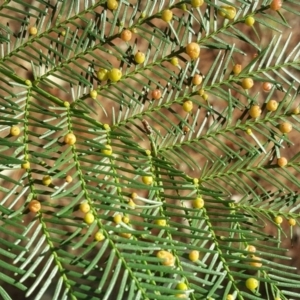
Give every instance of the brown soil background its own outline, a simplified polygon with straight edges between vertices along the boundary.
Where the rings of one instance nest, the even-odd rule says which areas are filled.
[[[290,249],[287,255],[291,257],[290,265],[300,267],[299,254],[300,248],[299,233],[300,235],[299,226],[295,227],[292,234],[292,239],[290,238],[288,222],[285,220],[283,224],[283,230],[287,233],[288,237],[283,240],[282,247]],[[241,24],[239,28],[242,29],[243,33],[248,36],[259,44],[265,46],[270,42],[271,37],[274,33],[263,28],[258,24],[254,26],[260,37],[260,42],[256,37],[254,32],[251,28]],[[247,54],[247,56],[238,55],[234,55],[234,59],[235,63],[239,63],[245,66],[251,61],[257,52],[255,48],[244,42],[240,42],[236,39],[231,39],[236,46]],[[216,58],[218,51],[209,49],[202,49],[198,68],[201,73],[205,75]],[[283,11],[283,15],[289,22],[291,29],[284,29],[281,42],[284,45],[290,35],[299,25],[299,19],[289,12]],[[299,132],[293,131],[289,136],[290,140],[294,143],[294,147],[286,148],[283,155],[289,158],[298,153],[300,144],[299,136]],[[146,51],[148,46],[138,33],[133,35],[133,41],[135,42],[136,48],[142,51]],[[210,104],[220,112],[225,108],[225,102],[218,99],[211,95],[209,95]],[[262,92],[260,82],[256,82],[251,94],[259,93],[258,102],[263,104],[267,94]],[[47,89],[54,95],[67,101],[71,101],[71,96],[64,93],[57,89]],[[104,95],[100,95],[98,99],[103,105],[106,112],[111,110],[112,103],[106,100]],[[292,49],[296,46],[299,40],[299,36],[295,31],[289,43],[289,48]],[[13,299],[23,299],[16,289],[12,288],[6,290]],[[101,108],[99,111],[99,120],[104,123],[111,123],[111,119],[106,117]],[[266,227],[266,232],[272,235],[277,235],[277,229],[271,225]],[[9,20],[10,28],[15,32],[19,31],[18,23]],[[284,95],[279,91],[275,91],[272,96],[280,101]],[[165,28],[165,23],[159,20],[153,20],[158,28]],[[19,76],[30,78],[30,74],[25,70],[19,70]],[[182,10],[174,9],[174,14],[180,16],[186,14]],[[21,170],[13,174],[13,178],[17,179],[25,171]],[[123,42],[117,38],[112,42],[117,46],[122,46]],[[30,62],[19,61],[29,70],[31,69]],[[92,100],[87,100],[88,104],[98,109]],[[118,64],[117,60],[113,61],[111,56],[107,56],[112,64]],[[195,172],[189,171],[189,176],[200,176]],[[272,186],[266,184],[264,187],[268,190],[273,190]],[[179,63],[183,65],[184,61],[187,57],[182,55],[182,59]],[[147,147],[148,141],[145,139],[141,146]],[[297,98],[294,107],[299,106],[299,98]],[[187,172],[188,168],[185,164],[181,169]],[[9,188],[9,184],[2,182],[2,186]],[[149,123],[154,128],[160,130],[154,123]],[[39,5],[34,1],[26,1],[34,5]],[[199,164],[203,165],[204,161],[199,158]],[[227,146],[235,147],[229,141]],[[5,239],[12,239],[7,236],[1,236]],[[197,32],[200,29],[195,26],[194,30]],[[134,5],[137,1],[128,1]],[[34,20],[30,20],[31,25],[34,25]],[[94,80],[94,86],[96,87],[98,83]],[[14,7],[21,7],[14,3]],[[3,24],[9,21],[4,19]],[[147,96],[146,101],[151,100]],[[188,155],[194,155],[191,151]],[[133,126],[132,130],[137,130]],[[170,69],[176,69],[171,66]],[[141,7],[141,11],[145,8]],[[236,119],[241,115],[237,115]],[[103,55],[103,52],[98,54]],[[178,105],[178,110],[181,108]],[[57,182],[58,186],[61,183]],[[16,12],[16,16],[19,16]]]

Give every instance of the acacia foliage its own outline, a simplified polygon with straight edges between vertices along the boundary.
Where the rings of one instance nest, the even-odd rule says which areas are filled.
[[[17,290],[22,296],[40,300],[48,294],[53,299],[177,299],[181,297],[192,299],[225,299],[231,295],[236,299],[300,299],[297,270],[286,257],[287,244],[282,244],[287,233],[287,219],[292,230],[298,224],[299,208],[299,153],[297,146],[299,132],[298,101],[299,79],[299,44],[290,28],[299,21],[299,1],[284,1],[279,10],[273,10],[273,1],[206,1],[198,8],[195,1],[68,1],[6,1],[0,5],[1,26],[0,97],[1,113],[0,176],[2,181],[0,206],[1,220],[0,254],[1,278],[0,294],[3,299],[11,299]],[[244,286],[249,277],[256,279],[260,285],[252,291]],[[274,99],[279,103],[275,110],[268,109],[268,103]],[[260,108],[257,115],[250,113],[256,104]],[[125,27],[133,37],[121,35]]]

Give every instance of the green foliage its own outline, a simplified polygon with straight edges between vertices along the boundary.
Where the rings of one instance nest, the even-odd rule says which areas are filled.
[[[286,253],[290,243],[287,218],[298,221],[300,200],[299,120],[297,105],[299,89],[299,44],[297,32],[293,33],[290,28],[298,29],[300,4],[295,0],[286,0],[278,11],[270,9],[271,0],[206,1],[198,8],[198,1],[176,1],[153,0],[141,1],[109,1],[109,9],[105,0],[15,1],[5,0],[0,6],[1,26],[0,37],[0,105],[1,109],[0,126],[0,194],[0,296],[4,299],[47,299],[98,299],[136,300],[141,299],[226,299],[229,293],[236,299],[300,299],[299,276]],[[200,44],[200,56],[193,59],[186,52],[186,45],[191,42]],[[249,117],[249,108],[258,104],[262,111],[258,118]],[[255,278],[260,285],[254,291],[245,287],[248,278]],[[267,111],[266,104],[273,98],[280,103],[275,111]],[[292,124],[292,132],[282,133],[279,129],[283,121]],[[161,19],[161,12],[169,9],[173,14],[167,23]],[[134,57],[138,50],[145,54],[145,61],[137,64]],[[133,38],[121,39],[120,35],[124,28],[131,30]],[[200,85],[192,85],[194,74],[200,74],[203,79]],[[253,79],[254,87],[243,89],[245,79]],[[261,89],[264,82],[273,83],[268,94]],[[288,163],[283,167],[279,167],[276,160],[285,156]],[[242,64],[241,72],[231,72],[236,64]],[[256,247],[255,257],[249,249]]]

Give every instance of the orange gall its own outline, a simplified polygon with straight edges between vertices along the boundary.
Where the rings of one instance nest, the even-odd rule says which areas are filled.
[[[29,30],[30,35],[36,35],[38,31],[36,27],[31,27]]]
[[[251,258],[253,259],[249,264],[249,265],[259,268],[262,266],[261,259],[261,258],[254,255],[253,254]]]
[[[280,157],[279,159],[278,157],[277,164],[279,167],[285,167],[286,166],[288,162],[286,158],[284,157]]]
[[[273,0],[270,5],[270,9],[271,9],[275,11],[279,10],[282,6],[282,1],[280,0]]]
[[[256,247],[252,245],[248,245],[247,250],[248,252],[255,253],[256,251]]]
[[[260,107],[258,105],[254,105],[250,107],[249,114],[252,118],[257,118],[261,115],[261,111],[262,112]]]
[[[76,142],[76,137],[73,133],[69,133],[65,135],[64,140],[65,144],[70,145],[74,145]]]
[[[175,264],[175,258],[172,253],[169,252],[164,250],[160,250],[159,252],[158,250],[156,257],[162,260],[161,264],[165,266],[174,266]]]
[[[132,36],[132,32],[128,29],[124,29],[121,33],[121,35],[120,36],[123,41],[127,42],[131,40]]]
[[[200,54],[200,48],[199,44],[195,43],[196,42],[193,42],[189,43],[186,47],[186,52],[191,59],[194,60],[198,58]]]
[[[157,100],[161,98],[162,94],[160,90],[158,89],[156,89],[152,91],[151,95],[154,100]]]
[[[288,133],[292,131],[292,126],[291,124],[287,122],[284,122],[279,125],[279,130],[283,133]]]
[[[30,212],[37,213],[39,210],[40,212],[41,207],[41,203],[37,200],[31,200],[28,205],[28,208]]]
[[[202,83],[203,77],[199,74],[195,74],[192,79],[192,84],[195,85],[200,85]]]
[[[263,91],[267,93],[267,92],[271,92],[269,91],[271,90],[273,86],[272,83],[268,82],[264,82],[262,85],[262,87]]]
[[[65,180],[67,183],[71,183],[73,179],[71,175],[67,175],[65,179]]]

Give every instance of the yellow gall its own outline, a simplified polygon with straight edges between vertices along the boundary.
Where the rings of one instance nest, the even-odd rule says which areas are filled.
[[[94,215],[90,212],[89,212],[85,214],[84,219],[85,223],[89,225],[93,223],[95,219]]]
[[[64,29],[62,32],[61,30],[61,35],[64,36],[66,35],[66,31]]]
[[[67,175],[65,179],[65,180],[67,183],[71,183],[73,179],[72,176],[68,175]]]
[[[90,210],[90,205],[86,202],[82,202],[79,207],[79,210],[84,213],[88,213]]]
[[[172,20],[173,16],[173,14],[171,10],[167,9],[168,10],[164,10],[161,15],[162,20],[166,22],[170,22]]]
[[[193,208],[197,208],[200,209],[204,207],[204,201],[201,197],[197,197],[194,201],[193,199],[192,206]]]
[[[207,101],[209,97],[207,93],[204,93],[202,96],[202,98],[206,101]]]
[[[194,9],[195,8],[202,6],[204,2],[204,0],[191,0],[191,5]]]
[[[120,236],[125,238],[130,239],[132,235],[131,233],[125,232],[123,233],[119,233]]]
[[[108,74],[108,78],[113,82],[116,82],[120,80],[122,76],[122,74],[121,70],[117,69],[118,68],[114,68],[110,70]]]
[[[228,294],[226,298],[226,300],[234,300],[234,296],[232,294]]]
[[[107,0],[107,5],[108,9],[112,10],[116,10],[118,7],[118,2],[115,0]]]
[[[153,182],[153,177],[151,176],[142,176],[142,182],[147,185],[151,185]]]
[[[156,219],[154,223],[157,225],[162,226],[166,226],[167,224],[166,220],[164,219],[157,219],[157,221]]]
[[[232,20],[235,18],[236,14],[236,8],[231,6],[221,6],[219,10],[218,11],[218,15],[227,19]]]
[[[147,149],[146,151],[145,149],[145,152],[147,156],[151,156],[152,152],[151,154],[151,150]]]
[[[162,260],[161,264],[165,266],[174,266],[175,264],[175,258],[172,253],[169,252],[164,250],[161,250],[157,252],[156,257]]]
[[[108,79],[108,70],[103,68],[100,68],[97,73],[97,77],[100,81],[104,81]]]
[[[291,217],[288,221],[290,226],[295,226],[296,224],[296,220],[292,218]]]
[[[205,90],[204,89],[200,89],[199,91],[198,89],[198,93],[201,97],[202,96],[205,94]]]
[[[38,31],[36,27],[31,27],[29,30],[29,34],[32,35],[36,35]]]
[[[52,180],[51,176],[47,175],[45,175],[42,180],[43,185],[48,186],[51,184]]]
[[[292,131],[292,126],[291,124],[287,122],[284,122],[279,125],[279,130],[283,133],[288,133]]]
[[[74,145],[76,142],[76,137],[73,133],[69,133],[65,135],[64,140],[65,144],[70,145]]]
[[[101,148],[101,153],[107,155],[111,155],[112,153],[112,147],[109,145],[105,145],[104,147],[106,148],[102,149]]]
[[[26,81],[25,79],[25,84],[30,87],[31,85],[32,87],[32,82],[31,81],[27,79]]]
[[[244,78],[241,83],[242,87],[247,90],[247,89],[251,89],[252,88],[254,84],[253,79],[249,78]]]
[[[135,54],[134,59],[137,64],[141,64],[144,63],[145,59],[145,57],[146,57],[144,53],[140,51],[139,51]]]
[[[192,111],[193,107],[193,102],[189,100],[186,101],[185,100],[182,106],[182,107],[185,112],[189,112]]]
[[[177,284],[176,287],[177,290],[185,291],[188,290],[188,286],[183,282],[181,282]]]
[[[267,93],[268,91],[269,93],[272,88],[274,86],[269,82],[264,82],[262,85],[262,87],[263,91]]]
[[[281,216],[277,216],[274,218],[274,222],[278,225],[279,225],[283,222],[283,218]]]
[[[64,101],[63,103],[64,107],[68,108],[69,106],[70,108],[70,103],[68,101]]]
[[[30,163],[31,162],[27,161],[21,165],[22,169],[25,169],[26,170],[30,168]]]
[[[189,260],[193,262],[198,261],[200,256],[200,254],[198,250],[192,250],[189,254]]]
[[[255,22],[255,18],[251,16],[247,17],[245,20],[245,24],[249,26],[253,26]]]
[[[184,3],[180,5],[180,7],[183,11],[187,11],[187,8],[185,3]]]
[[[199,44],[195,43],[196,42],[193,42],[189,43],[186,47],[186,52],[191,59],[193,60],[198,58],[200,54],[200,48]]]
[[[111,131],[109,130],[111,129],[109,124],[103,124],[103,128],[107,131]]]
[[[241,74],[239,73],[242,71],[242,67],[241,64],[235,64],[233,67],[232,71],[234,74],[235,75]]]
[[[253,118],[258,118],[261,114],[262,110],[261,112],[261,108],[257,105],[254,105],[250,107],[249,111],[249,115]]]
[[[130,218],[127,216],[123,216],[122,218],[122,222],[126,224],[128,224],[130,222]]]
[[[293,114],[298,115],[300,112],[300,108],[298,107],[294,108],[291,112],[291,114]]]
[[[132,36],[132,32],[128,29],[124,29],[121,33],[121,35],[120,36],[123,41],[127,42],[131,40]]]
[[[99,231],[95,233],[94,239],[99,242],[104,240],[105,238],[105,237],[101,231]]]
[[[131,198],[128,202],[128,205],[133,209],[135,209],[135,205],[136,206],[133,200]]]
[[[275,100],[271,100],[267,103],[266,107],[268,111],[276,111],[278,107],[278,102]]]
[[[179,61],[177,57],[172,57],[170,61],[173,66],[178,66],[179,65]]]
[[[280,0],[273,0],[270,5],[270,9],[271,9],[275,11],[279,10],[282,6],[282,1]]]
[[[122,215],[121,214],[117,214],[113,216],[113,219],[114,223],[119,224],[122,222]]]
[[[259,283],[257,279],[253,278],[248,278],[246,281],[246,287],[251,291],[255,291],[255,290],[258,286]]]
[[[203,77],[199,74],[195,74],[192,79],[192,84],[195,85],[200,85],[202,83]]]
[[[14,125],[10,128],[10,134],[13,136],[19,136],[20,132],[20,128],[18,126]]]
[[[288,162],[286,158],[284,157],[280,157],[279,159],[278,157],[277,164],[279,167],[285,167],[286,166]]]
[[[90,92],[90,96],[92,99],[96,99],[98,94],[96,90],[91,90]]]
[[[41,207],[41,203],[37,200],[31,200],[28,205],[28,208],[30,212],[37,213],[39,210],[40,212]]]
[[[154,89],[156,90],[153,90],[151,94],[152,98],[152,99],[157,100],[161,98],[162,94],[160,90],[158,89]]]

